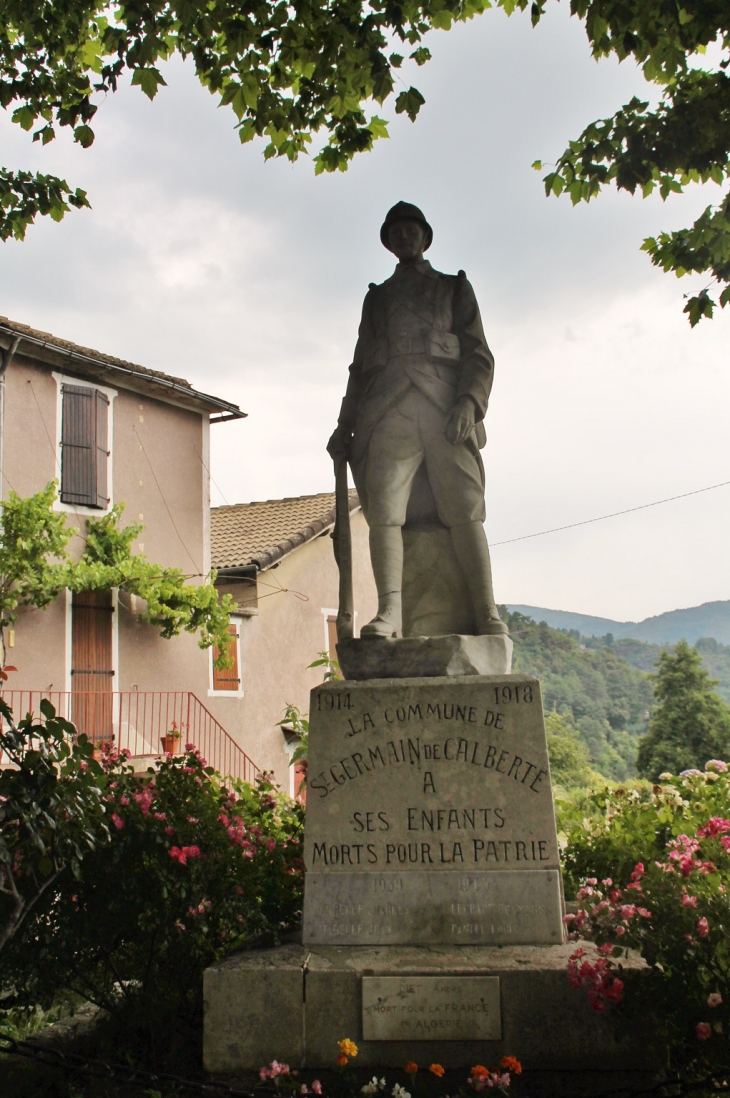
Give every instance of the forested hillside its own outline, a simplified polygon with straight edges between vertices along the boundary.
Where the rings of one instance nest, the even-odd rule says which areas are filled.
[[[515,647],[513,666],[515,671],[534,675],[541,680],[545,711],[554,710],[566,717],[574,724],[589,751],[592,766],[606,776],[620,781],[635,775],[635,762],[638,738],[645,733],[652,702],[652,684],[646,672],[634,667],[609,647],[584,648],[571,636],[516,612],[504,610]]]
[[[629,638],[614,640],[610,633],[603,637],[580,637],[571,631],[570,635],[589,650],[609,649],[636,668],[653,672],[662,652],[671,646],[650,643]],[[712,679],[717,681],[716,691],[725,701],[730,702],[730,646],[723,644],[712,638],[704,638],[696,641],[694,646],[701,655],[705,667]]]

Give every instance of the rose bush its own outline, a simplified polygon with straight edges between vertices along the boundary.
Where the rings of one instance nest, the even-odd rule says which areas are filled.
[[[184,754],[165,758],[157,770],[140,777],[125,759],[109,752],[102,762],[106,775],[105,807],[110,824],[110,842],[86,855],[75,877],[63,874],[38,904],[17,935],[11,957],[2,956],[1,980],[34,1005],[50,1003],[65,989],[107,1010],[114,1035],[123,1028],[125,1045],[147,1062],[195,1063],[200,1043],[203,969],[229,952],[263,936],[272,940],[300,920],[302,895],[301,845],[303,830],[303,810],[264,779],[253,787],[239,782],[228,788],[189,743]]]
[[[668,1047],[671,1069],[696,1075],[727,1067],[730,1012],[730,769],[724,761],[711,760],[704,771],[688,770],[677,776],[662,774],[657,785],[601,790],[586,802],[587,814],[567,828],[565,867],[567,884],[577,888],[578,911],[566,917],[572,939],[590,939],[599,946],[599,959],[592,961],[580,947],[571,956],[569,976],[574,986],[586,989],[591,1007],[600,1010],[614,1002],[626,1021],[651,1013]],[[622,963],[628,948],[639,951],[650,967],[647,973],[626,968]]]

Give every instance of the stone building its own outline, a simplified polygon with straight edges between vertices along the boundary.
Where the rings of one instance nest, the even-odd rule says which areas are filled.
[[[79,532],[68,545],[72,554],[81,555],[88,517],[105,515],[118,502],[126,503],[125,518],[144,523],[145,528],[132,548],[162,566],[177,567],[198,583],[210,572],[209,436],[211,425],[245,415],[234,403],[194,390],[187,381],[98,352],[0,317],[0,475],[3,499],[11,488],[22,498],[35,493],[55,478],[59,486],[56,507]],[[116,590],[62,594],[47,609],[22,608],[15,628],[7,631],[8,663],[17,667],[2,694],[16,712],[37,711],[42,695],[97,741],[113,739],[142,761],[158,754],[163,736],[174,728],[198,744],[213,764],[250,778],[256,773],[246,750],[226,730],[216,697],[208,698],[210,659],[190,633],[164,641],[153,625],[140,622],[134,596]]]
[[[322,651],[335,656],[335,623],[338,592],[338,575],[330,536],[335,522],[334,492],[315,495],[217,507],[211,511],[211,556],[221,590],[233,594],[238,610],[232,621],[231,651],[235,661],[233,670],[216,673],[211,664],[211,694],[215,696],[223,723],[263,768],[272,769],[280,783],[294,792],[294,772],[287,765],[296,742],[277,726],[288,702],[307,712],[310,689],[323,680],[321,668],[307,669]],[[369,561],[367,526],[355,492],[350,499],[353,552],[355,627],[375,614],[377,599]]]

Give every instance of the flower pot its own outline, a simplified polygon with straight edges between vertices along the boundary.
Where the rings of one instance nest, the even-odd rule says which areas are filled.
[[[163,735],[161,739],[163,753],[168,754],[174,754],[178,751],[179,737],[168,735]]]

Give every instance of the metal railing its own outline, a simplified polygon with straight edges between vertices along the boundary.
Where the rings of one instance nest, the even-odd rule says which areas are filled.
[[[164,753],[166,747],[174,753],[183,752],[186,743],[192,743],[212,767],[224,776],[253,782],[261,771],[191,691],[78,692],[3,690],[0,696],[12,710],[16,721],[29,713],[40,714],[40,700],[47,699],[54,707],[57,714],[70,721],[96,745],[113,742],[115,749],[129,751],[132,758],[154,758]],[[169,737],[171,733],[180,735],[163,745],[163,737]]]

